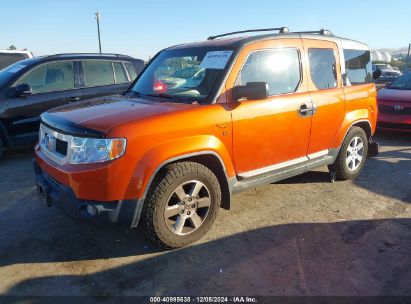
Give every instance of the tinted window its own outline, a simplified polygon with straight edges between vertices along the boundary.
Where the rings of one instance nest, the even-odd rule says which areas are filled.
[[[363,50],[344,50],[345,63],[346,67],[346,72],[348,79],[352,85],[370,83],[372,82],[372,68],[370,52]]]
[[[308,50],[310,69],[311,78],[318,90],[333,88],[337,88],[336,58],[333,49],[320,49],[312,48]]]
[[[125,63],[126,65],[127,70],[131,79],[131,81],[135,81],[134,80],[137,76],[137,74],[133,66],[129,63]]]
[[[30,85],[34,93],[38,93],[58,91],[74,89],[74,81],[73,62],[69,61],[63,61],[59,62],[54,62],[45,64],[38,67],[31,71],[19,81],[19,84],[24,83]]]
[[[294,49],[274,49],[272,50],[267,50],[254,52],[250,54],[236,80],[236,85],[245,85],[249,82],[264,82],[268,83],[270,95],[273,95],[296,92],[301,78],[300,69],[300,63],[298,50]]]
[[[128,82],[128,79],[126,74],[122,63],[118,62],[114,62],[113,65],[116,79],[116,83],[124,83]]]
[[[97,86],[115,84],[112,62],[103,60],[84,60],[83,65],[85,80],[85,86]]]

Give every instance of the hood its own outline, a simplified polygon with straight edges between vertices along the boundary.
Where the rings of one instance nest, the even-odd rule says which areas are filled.
[[[193,105],[167,102],[159,102],[138,98],[131,98],[122,96],[109,97],[94,99],[55,108],[41,115],[41,120],[50,127],[64,131],[71,134],[77,134],[98,137],[103,137],[114,127],[133,121],[140,120],[170,112],[173,112],[191,107]]]
[[[378,91],[378,100],[393,101],[404,102],[402,101],[411,102],[411,90],[399,90],[393,89],[385,88]]]

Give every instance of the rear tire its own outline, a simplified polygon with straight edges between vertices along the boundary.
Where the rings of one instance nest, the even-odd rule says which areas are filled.
[[[141,226],[148,238],[159,246],[169,249],[180,248],[196,241],[203,237],[209,230],[215,221],[221,202],[221,189],[217,178],[211,170],[201,164],[193,162],[180,162],[168,165],[163,169],[159,173],[155,178],[148,192],[143,208],[141,219]]]
[[[338,179],[343,180],[347,180],[356,178],[362,170],[365,164],[368,153],[368,139],[365,132],[362,128],[358,127],[352,127],[347,134],[344,140],[342,145],[338,156],[336,161],[333,165],[329,166],[330,170],[335,171]]]

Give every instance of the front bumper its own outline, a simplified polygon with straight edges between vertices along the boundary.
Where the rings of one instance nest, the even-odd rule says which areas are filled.
[[[388,114],[379,112],[378,116],[377,127],[379,129],[404,132],[411,132],[411,115],[404,115]]]
[[[48,206],[55,206],[68,216],[75,219],[96,222],[106,222],[117,223],[129,227],[133,227],[137,226],[140,210],[141,200],[137,199],[113,201],[109,202],[101,202],[78,199],[71,188],[57,181],[41,169],[36,160],[33,160],[35,179],[38,193],[40,198]]]

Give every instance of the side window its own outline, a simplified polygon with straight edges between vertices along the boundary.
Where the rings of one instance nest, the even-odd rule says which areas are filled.
[[[85,81],[85,85],[89,87],[96,86],[109,85],[115,83],[112,63],[111,61],[101,60],[84,60],[83,65]]]
[[[344,49],[344,53],[345,61],[346,72],[348,79],[352,85],[356,85],[370,83],[372,82],[372,66],[370,52],[365,50],[354,50]]]
[[[326,49],[312,48],[308,50],[310,70],[311,78],[318,90],[336,88],[337,86],[337,79],[336,60],[335,55],[333,49]]]
[[[137,74],[132,64],[128,63],[125,63],[127,70],[131,79],[131,81],[134,81],[137,76]]]
[[[249,82],[264,82],[268,83],[269,89],[269,95],[275,95],[295,92],[297,89],[301,80],[300,63],[299,53],[297,49],[291,48],[287,48],[283,49],[273,49],[253,52],[247,59],[236,80],[235,85],[245,85]]]
[[[122,63],[120,62],[113,62],[114,71],[115,73],[115,77],[116,83],[125,83],[129,82],[126,74]]]
[[[42,65],[29,72],[26,76],[19,80],[19,84],[26,84],[30,85],[33,91],[33,94],[74,89],[75,87],[74,82],[73,61],[61,61],[59,62],[53,62]]]

